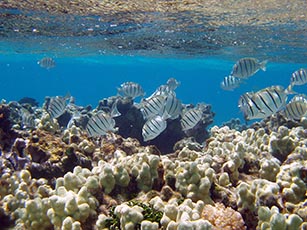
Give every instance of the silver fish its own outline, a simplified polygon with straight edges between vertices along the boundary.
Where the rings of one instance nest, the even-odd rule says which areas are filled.
[[[121,87],[117,89],[119,95],[126,97],[128,97],[134,99],[137,97],[141,96],[142,98],[145,94],[143,89],[138,83],[132,82],[126,82],[122,84],[121,83]]]
[[[193,128],[201,121],[203,114],[202,110],[201,110],[198,108],[191,108],[193,109],[189,109],[184,112],[182,117],[180,121],[181,122],[182,130],[185,131]]]
[[[178,99],[177,99],[175,95],[170,94],[170,95],[167,96],[165,104],[163,110],[162,109],[162,114],[168,115],[171,120],[175,119],[179,117],[179,115],[181,115],[183,107],[181,101]]]
[[[147,98],[145,99],[148,100],[149,100],[156,96],[162,95],[163,96],[173,95],[176,96],[176,93],[173,91],[169,89],[171,88],[167,85],[162,85],[158,87],[153,94],[152,94]]]
[[[80,118],[81,120],[82,115],[81,117],[81,112],[77,111],[75,111],[67,124],[66,128],[68,129],[72,128],[73,125],[76,125],[76,123]]]
[[[173,91],[179,86],[180,86],[181,83],[174,78],[171,78],[167,80],[167,85],[169,89],[169,90]]]
[[[21,108],[20,113],[21,111],[22,124],[23,128],[34,128],[35,126],[35,118],[34,114],[31,114],[27,109],[23,108]]]
[[[159,135],[165,130],[167,126],[167,122],[166,121],[162,116],[158,115],[157,115],[146,121],[142,129],[142,133],[143,139],[144,141],[148,141],[153,139],[157,137]]]
[[[60,117],[65,111],[67,106],[67,100],[71,99],[70,98],[70,96],[64,96],[66,97],[58,96],[54,96],[56,97],[51,97],[47,108],[47,112],[48,112],[51,118],[51,119]]]
[[[306,115],[307,111],[307,103],[303,101],[293,101],[288,103],[283,111],[284,116],[288,119],[291,120],[299,120],[304,116]]]
[[[301,101],[305,103],[307,103],[307,95],[303,94],[298,94],[294,96],[290,101],[291,102],[297,101]]]
[[[115,127],[115,121],[110,114],[108,114],[102,111],[101,111],[97,113],[90,118],[86,126],[86,130],[89,136],[92,137],[97,137],[105,135],[110,131],[112,132],[116,132],[117,130]]]
[[[239,107],[243,113],[246,120],[257,119],[262,119],[267,117],[275,113],[283,108],[286,104],[287,97],[287,93],[282,86],[272,86],[261,90],[255,93],[250,92],[243,94],[240,98],[239,103]]]
[[[144,99],[141,103],[141,107],[140,109],[143,115],[144,120],[145,119],[148,119],[154,116],[159,115],[163,116],[162,115],[164,106],[165,108],[166,101],[166,97],[163,95],[158,95],[148,99]]]
[[[239,106],[238,106],[243,113],[245,119],[247,120],[254,119],[258,118],[260,112],[259,111],[261,110],[255,102],[254,104],[253,97],[254,92],[248,92],[240,96],[239,102]]]
[[[49,57],[45,57],[43,58],[36,63],[40,65],[40,67],[48,69],[53,68],[57,65],[56,64],[54,60],[55,59],[53,59]]]
[[[242,81],[240,78],[235,77],[231,75],[229,76],[224,77],[224,78],[220,85],[222,89],[227,90],[235,90],[233,89],[238,88]]]
[[[231,74],[232,76],[245,79],[253,75],[261,69],[264,71],[266,70],[266,66],[267,62],[266,60],[261,62],[258,60],[254,58],[242,58],[237,61],[233,67]]]
[[[304,69],[302,68],[298,70],[293,73],[290,80],[291,83],[289,83],[293,86],[294,85],[303,85],[307,83],[307,69]]]

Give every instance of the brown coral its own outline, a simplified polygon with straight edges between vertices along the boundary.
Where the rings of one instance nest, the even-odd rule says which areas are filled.
[[[42,130],[36,130],[32,132],[30,140],[25,150],[25,152],[31,155],[33,161],[36,162],[42,163],[48,160],[48,159],[53,162],[59,162],[64,153],[67,146],[61,139],[61,138]]]
[[[215,206],[209,205],[205,205],[202,214],[203,219],[207,220],[213,225],[213,229],[218,230],[218,229],[231,230],[245,230],[246,228],[244,221],[240,213],[236,211],[229,207],[225,207],[222,203],[216,203]]]

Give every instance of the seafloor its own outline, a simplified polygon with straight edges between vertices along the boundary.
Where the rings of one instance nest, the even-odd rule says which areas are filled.
[[[139,135],[141,120],[133,104],[124,100],[120,101],[118,108],[122,115],[116,122],[120,127],[127,126],[118,130],[118,134],[111,133],[99,138],[89,138],[81,125],[73,125],[69,128],[63,128],[71,115],[67,111],[57,119],[51,119],[48,113],[28,99],[18,102],[2,102],[0,109],[0,146],[1,150],[0,167],[0,222],[1,229],[75,229],[120,229],[124,230],[141,229],[197,230],[204,229],[265,229],[284,230],[307,229],[307,121],[304,117],[300,122],[285,121],[278,113],[249,127],[242,126],[237,120],[233,120],[222,127],[215,126],[208,129],[214,115],[208,106],[203,119],[196,129],[206,130],[202,133],[197,132],[182,133],[175,119],[168,127],[162,138],[157,142],[143,143]],[[21,126],[20,107],[32,110],[36,117],[35,126],[29,129]],[[80,107],[81,114],[86,115],[92,108]],[[101,106],[113,98],[100,101]]]

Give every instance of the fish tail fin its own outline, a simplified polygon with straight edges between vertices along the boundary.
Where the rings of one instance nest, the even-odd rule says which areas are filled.
[[[260,69],[263,69],[261,70],[266,71],[266,66],[268,62],[268,60],[265,60],[259,63],[260,67]]]
[[[111,117],[117,117],[121,115],[121,114],[118,110],[117,106],[118,100],[116,100],[113,104],[111,110]]]
[[[161,118],[164,120],[168,120],[166,119],[171,118],[171,116],[166,110],[162,115]]]
[[[296,94],[298,93],[293,90],[293,85],[292,84],[288,84],[290,85],[285,89],[285,93],[288,94]]]
[[[70,92],[68,91],[64,97],[66,100],[70,100],[71,98],[72,97]]]

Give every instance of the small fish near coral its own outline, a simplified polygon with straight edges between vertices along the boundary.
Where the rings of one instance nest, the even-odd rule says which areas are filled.
[[[242,79],[235,77],[231,75],[224,77],[223,81],[220,84],[220,85],[222,89],[231,91],[239,87],[242,82]]]
[[[45,103],[47,107],[46,111],[47,111],[52,119],[54,118],[58,118],[59,117],[64,113],[66,108],[68,104],[67,105],[67,100],[68,100],[72,97],[69,95],[64,96],[66,97],[59,96],[51,97],[49,101],[47,99]]]
[[[138,97],[143,97],[145,94],[143,89],[138,83],[132,82],[126,82],[122,84],[121,85],[118,89],[117,87],[118,95],[119,95],[130,98],[134,99]]]
[[[48,70],[55,67],[56,65],[56,63],[54,59],[50,57],[45,57],[43,58],[36,63],[39,65],[39,66]]]
[[[274,114],[282,109],[286,104],[288,94],[286,90],[281,86],[273,86],[265,88],[255,93],[251,92],[248,92],[242,95],[239,100],[239,108],[243,112],[245,120],[258,119],[262,119]]]

